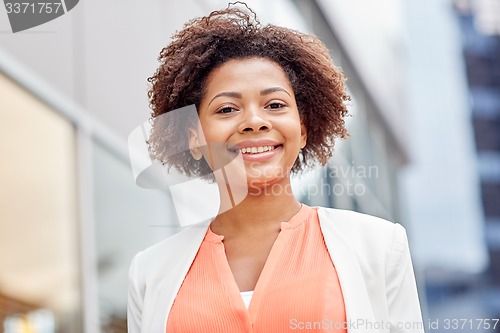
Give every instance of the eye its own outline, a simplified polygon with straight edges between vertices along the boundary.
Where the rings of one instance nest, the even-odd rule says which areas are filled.
[[[216,113],[225,114],[231,113],[235,111],[235,108],[228,106],[224,106],[226,107],[223,107],[216,111],[218,112]]]
[[[275,102],[270,104],[267,107],[271,109],[279,109],[284,107],[285,105],[282,103]]]

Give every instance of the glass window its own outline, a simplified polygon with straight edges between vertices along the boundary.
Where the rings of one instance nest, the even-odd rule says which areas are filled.
[[[82,332],[81,317],[81,297],[79,275],[78,245],[75,174],[74,131],[72,125],[34,97],[0,73],[0,185],[0,325],[5,333],[24,332],[42,333],[65,332]]]
[[[500,151],[482,151],[478,153],[478,162],[479,172],[481,179],[485,182],[500,183]]]
[[[165,191],[145,189],[139,187],[135,184],[129,161],[114,154],[99,143],[95,142],[93,149],[93,182],[96,238],[98,271],[98,293],[100,320],[102,332],[126,333],[126,310],[127,302],[128,270],[132,257],[138,252],[166,238],[179,230],[179,223],[173,208],[171,197]]]
[[[500,114],[500,90],[496,88],[480,86],[472,86],[470,90],[472,109],[474,116],[478,117],[482,117],[488,119],[493,119],[497,118]]]

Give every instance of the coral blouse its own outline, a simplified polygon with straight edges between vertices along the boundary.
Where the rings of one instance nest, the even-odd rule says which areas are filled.
[[[174,301],[167,320],[167,333],[227,333],[247,332],[258,333],[271,332],[275,333],[306,332],[347,332],[345,323],[346,319],[344,303],[337,273],[329,255],[322,235],[316,209],[303,205],[300,211],[287,222],[281,222],[281,230],[269,254],[258,280],[248,310],[245,305],[227,260],[222,235],[217,235],[208,228],[206,235]]]

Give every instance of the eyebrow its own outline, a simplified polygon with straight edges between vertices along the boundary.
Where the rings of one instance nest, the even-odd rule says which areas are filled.
[[[242,98],[242,94],[238,92],[221,92],[213,97],[209,103],[208,106],[212,103],[213,100],[219,97],[224,96],[236,98]]]
[[[210,105],[214,99],[224,96],[236,98],[242,98],[242,94],[238,92],[230,91],[226,91],[228,92],[222,92],[214,96],[211,100],[208,105]],[[269,87],[271,88],[267,88],[260,91],[260,95],[262,96],[270,94],[274,92],[282,91],[289,95],[291,98],[291,94],[288,91],[283,88],[279,87]]]
[[[270,87],[272,88],[267,88],[261,91],[260,94],[261,96],[269,94],[280,91],[284,92],[290,96],[291,98],[291,94],[288,91],[281,87]]]

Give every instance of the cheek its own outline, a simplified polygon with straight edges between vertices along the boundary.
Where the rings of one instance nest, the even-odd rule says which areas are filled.
[[[234,132],[234,126],[228,122],[211,121],[209,122],[202,122],[202,127],[206,142],[212,143],[217,142],[226,142],[229,138]]]
[[[211,142],[216,137],[217,133],[217,129],[214,123],[206,119],[202,118],[200,120],[200,125],[198,129],[199,132],[201,136],[205,138],[204,142]]]
[[[299,117],[298,119],[291,119],[285,123],[282,124],[288,138],[293,141],[297,141],[297,142],[301,140],[302,128]]]

